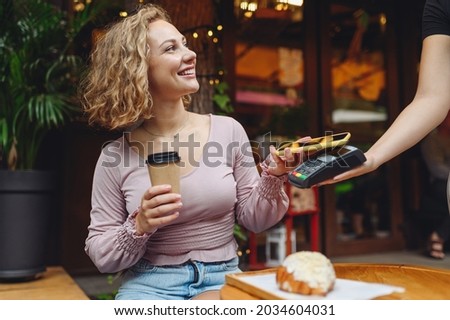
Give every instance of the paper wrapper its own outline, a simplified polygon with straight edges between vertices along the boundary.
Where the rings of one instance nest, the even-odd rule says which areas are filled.
[[[367,300],[390,294],[396,292],[404,292],[405,288],[378,283],[374,283],[345,279],[336,279],[334,289],[328,293],[325,297],[314,295],[304,295],[286,292],[279,289],[276,283],[274,273],[270,273],[268,274],[243,276],[239,276],[239,280],[262,291],[270,292],[273,295],[285,300]]]

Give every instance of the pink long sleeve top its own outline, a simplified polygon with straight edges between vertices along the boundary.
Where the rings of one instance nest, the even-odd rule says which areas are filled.
[[[208,262],[228,260],[236,256],[237,245],[233,232],[235,221],[253,232],[260,232],[276,224],[284,215],[288,206],[288,198],[283,188],[284,180],[264,173],[260,176],[255,165],[249,141],[244,129],[237,121],[229,117],[210,115],[211,123],[209,139],[203,150],[203,157],[191,172],[181,177],[181,198],[183,205],[178,218],[171,224],[160,228],[151,234],[138,236],[135,232],[135,217],[143,194],[151,185],[145,160],[129,146],[128,142],[122,137],[104,147],[96,165],[93,181],[91,219],[85,250],[99,270],[103,272],[117,272],[130,267],[143,258],[156,265],[180,264],[190,259]]]

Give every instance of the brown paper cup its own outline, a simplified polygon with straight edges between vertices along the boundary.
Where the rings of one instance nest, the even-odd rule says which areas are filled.
[[[177,152],[163,152],[149,155],[147,159],[147,164],[150,178],[152,185],[157,185],[168,184],[172,186],[172,192],[176,193],[180,193],[180,170],[179,163],[181,159],[180,158]]]

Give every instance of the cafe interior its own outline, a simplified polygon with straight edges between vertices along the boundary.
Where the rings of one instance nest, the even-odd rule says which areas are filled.
[[[192,112],[222,114],[233,117],[243,125],[253,145],[256,163],[267,155],[267,141],[277,144],[305,136],[318,137],[332,133],[351,132],[349,144],[365,152],[380,137],[405,106],[412,100],[416,89],[421,46],[421,15],[425,0],[183,0],[110,0],[76,39],[75,44],[80,55],[86,57],[105,24],[127,16],[139,4],[153,2],[163,6],[197,55],[197,74],[201,89],[193,97],[190,108]],[[358,257],[371,256],[394,256],[400,251],[427,261],[422,252],[430,227],[423,199],[428,175],[418,146],[414,146],[371,173],[332,185],[301,189],[287,183],[286,190],[290,199],[290,206],[283,220],[271,229],[255,234],[237,226],[235,231],[241,268],[249,272],[278,266],[289,253],[305,250],[320,251],[333,261],[368,262]],[[53,129],[46,135],[36,161],[36,169],[56,172],[57,182],[45,253],[46,266],[61,266],[73,279],[101,279],[106,284],[109,280],[97,270],[84,251],[90,209],[92,174],[102,145],[119,135],[89,126],[81,113],[60,128]],[[88,9],[98,0],[47,0],[73,16]],[[450,269],[449,257],[437,262],[440,269]]]

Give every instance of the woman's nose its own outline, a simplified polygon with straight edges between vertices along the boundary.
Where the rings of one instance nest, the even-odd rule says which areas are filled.
[[[186,52],[184,56],[184,59],[188,61],[195,60],[197,56],[195,52],[188,48],[186,48]]]

